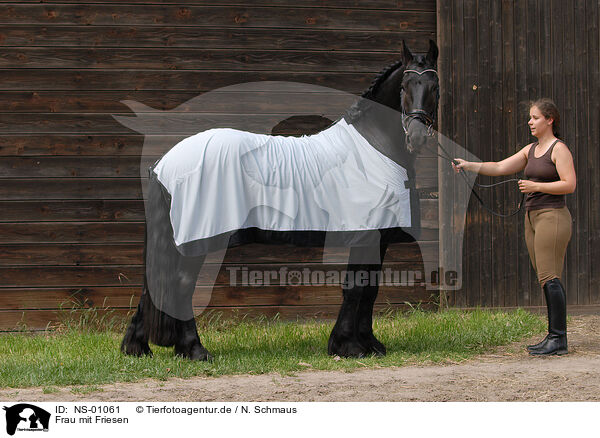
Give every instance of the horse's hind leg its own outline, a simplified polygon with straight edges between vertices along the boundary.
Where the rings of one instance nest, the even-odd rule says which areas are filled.
[[[121,345],[121,351],[126,354],[137,356],[152,355],[148,342],[150,340],[157,345],[164,346],[174,346],[176,354],[192,360],[209,360],[213,358],[201,343],[197,333],[195,322],[193,318],[183,321],[168,315],[157,308],[145,287],[137,310],[126,333]]]
[[[381,265],[383,262],[388,245],[381,245],[380,250],[380,259],[381,263],[376,265],[371,265],[370,270],[370,277],[375,276],[362,293],[358,313],[358,335],[360,342],[368,348],[370,352],[379,355],[386,355],[386,348],[374,335],[372,326],[373,318],[373,307],[378,294],[379,282],[379,276],[372,273],[381,272]]]
[[[132,321],[122,344],[122,349],[126,354],[149,354],[148,340],[160,346],[174,346],[176,354],[195,360],[207,360],[211,357],[200,342],[197,332],[193,312],[192,301],[197,277],[203,261],[203,256],[193,257],[183,256],[177,249],[173,240],[173,231],[170,220],[169,208],[170,204],[167,194],[157,181],[155,175],[151,172],[148,187],[145,248],[144,246],[145,274],[145,286],[138,310]]]

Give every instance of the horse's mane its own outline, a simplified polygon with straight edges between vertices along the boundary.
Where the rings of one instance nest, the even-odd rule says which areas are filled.
[[[375,77],[366,91],[362,93],[361,98],[346,111],[345,117],[349,123],[360,117],[362,112],[366,110],[369,106],[371,101],[380,85],[395,71],[403,65],[401,61],[396,61],[386,67]]]
[[[374,78],[369,87],[361,96],[361,97],[365,98],[369,98],[373,97],[375,92],[380,85],[382,83],[397,69],[402,65],[402,61],[396,61],[386,67]]]

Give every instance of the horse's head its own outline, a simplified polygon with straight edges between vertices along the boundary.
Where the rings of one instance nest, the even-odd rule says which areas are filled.
[[[381,120],[381,115],[386,113],[381,108],[390,108],[401,115],[401,122],[406,138],[406,148],[410,154],[418,153],[428,138],[433,132],[433,125],[436,118],[439,95],[439,86],[438,75],[435,67],[438,55],[438,49],[434,41],[430,40],[430,47],[427,55],[413,55],[404,42],[401,57],[399,61],[387,67],[375,78],[370,87],[362,96],[363,100],[353,107],[352,117],[356,120],[362,119],[364,123],[374,123],[386,130],[393,131],[388,123],[399,125],[396,117],[386,117],[391,120]],[[369,105],[369,101],[375,102],[381,106]]]
[[[407,149],[412,153],[419,150],[427,142],[427,137],[433,135],[433,125],[436,119],[439,97],[439,79],[435,67],[438,55],[438,49],[434,41],[430,40],[430,47],[427,55],[413,55],[403,40],[403,47],[402,60],[403,66],[401,83],[400,100],[403,127],[407,137]]]

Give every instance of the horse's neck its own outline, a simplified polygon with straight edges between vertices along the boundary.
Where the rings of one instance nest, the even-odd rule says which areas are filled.
[[[414,166],[414,157],[407,151],[406,144],[406,136],[402,128],[401,119],[396,120],[393,110],[389,109],[389,116],[387,109],[385,115],[377,114],[382,111],[365,111],[357,118],[352,121],[352,124],[359,133],[368,141],[370,145],[389,158],[403,167],[408,170],[412,170]]]

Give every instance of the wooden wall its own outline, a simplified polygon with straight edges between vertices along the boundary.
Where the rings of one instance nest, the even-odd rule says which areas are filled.
[[[357,94],[366,89],[377,72],[396,59],[403,39],[417,52],[427,50],[427,39],[436,37],[435,0],[338,0],[252,1],[245,5],[229,0],[142,0],[90,2],[66,0],[7,2],[0,0],[0,174],[0,329],[10,329],[21,323],[30,328],[43,328],[57,317],[56,309],[91,305],[112,308],[125,314],[141,293],[144,215],[140,176],[140,156],[144,138],[114,121],[112,114],[132,115],[122,100],[139,101],[158,110],[169,110],[204,92],[246,81],[277,80],[297,81],[326,86]],[[339,288],[277,287],[255,289],[229,288],[223,276],[210,304],[212,308],[267,314],[335,316],[341,300]],[[421,257],[437,259],[437,178],[435,157],[425,156],[419,160],[423,198],[423,256],[416,244],[390,249],[390,263],[407,268],[420,267]],[[248,250],[258,264],[275,267],[281,265],[318,266],[320,251],[254,246],[232,250],[225,260],[231,266],[248,258]],[[383,289],[379,306],[429,298],[427,291],[408,287]]]
[[[540,97],[549,97],[555,100],[561,112],[563,137],[573,154],[578,178],[576,193],[567,197],[568,207],[573,217],[573,234],[567,253],[564,278],[570,310],[598,310],[600,302],[600,269],[595,262],[600,254],[600,203],[596,191],[600,181],[600,159],[598,148],[600,141],[600,67],[599,44],[600,2],[596,0],[528,0],[483,2],[474,0],[438,1],[438,38],[441,48],[440,69],[442,73],[441,132],[484,161],[499,161],[534,140],[527,127],[528,102]],[[463,290],[451,294],[451,303],[461,307],[484,306],[504,307],[525,306],[545,306],[542,293],[530,264],[524,240],[524,212],[510,219],[493,218],[472,198],[468,209],[464,243]],[[480,190],[484,200],[499,211],[514,211],[520,195],[515,186],[505,186],[498,190]],[[460,183],[445,163],[440,168],[440,188]],[[442,189],[440,204],[441,223],[451,221],[453,210]],[[480,182],[492,181],[489,177],[479,177]],[[451,237],[441,244],[451,247]]]

